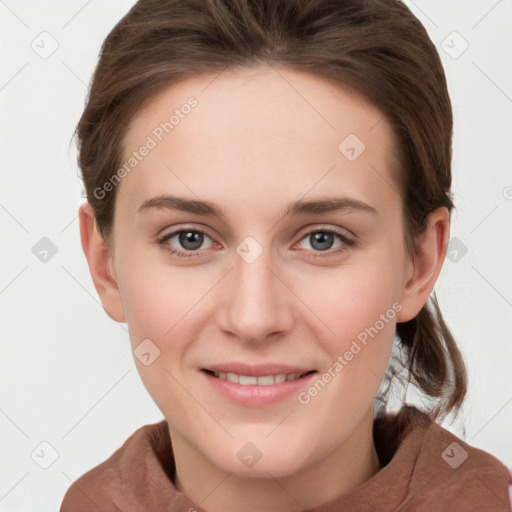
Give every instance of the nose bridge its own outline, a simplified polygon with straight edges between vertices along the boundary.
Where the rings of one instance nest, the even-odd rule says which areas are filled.
[[[290,309],[289,295],[286,288],[275,275],[275,262],[273,256],[273,252],[270,247],[263,247],[254,237],[247,237],[237,247],[233,255],[233,269],[230,273],[230,280],[219,303],[220,326],[224,331],[233,333],[246,342],[260,342],[265,340],[269,335],[285,331],[290,328],[292,315]]]

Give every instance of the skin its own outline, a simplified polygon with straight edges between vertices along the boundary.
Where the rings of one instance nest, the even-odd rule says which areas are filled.
[[[297,511],[327,503],[372,477],[380,468],[372,437],[373,402],[389,361],[396,324],[415,317],[430,295],[443,264],[449,234],[450,214],[445,207],[432,212],[413,261],[408,257],[403,240],[402,202],[390,163],[394,140],[391,128],[380,112],[355,94],[307,74],[267,65],[210,76],[195,77],[171,86],[152,99],[131,125],[125,141],[126,156],[141,146],[152,131],[192,95],[199,104],[119,183],[110,251],[99,234],[90,205],[80,207],[81,240],[96,289],[110,318],[128,324],[133,350],[148,337],[160,350],[160,355],[149,367],[136,360],[141,378],[169,424],[177,470],[174,484],[197,504],[211,512],[268,510]],[[360,334],[396,303],[402,308],[306,406],[294,396],[270,407],[250,408],[234,404],[207,385],[199,369],[224,361],[271,362],[304,366],[324,373]],[[377,214],[351,208],[341,211],[282,217],[285,207],[293,201],[334,195],[352,197],[371,205]],[[226,212],[226,219],[159,208],[137,211],[147,199],[170,193],[192,199],[213,201]],[[171,255],[155,240],[178,229],[200,229],[207,233],[197,255],[186,259]],[[351,132],[365,142],[366,150],[352,163],[337,148]],[[356,242],[350,247],[335,236],[329,249],[322,251],[309,234],[336,229]],[[256,260],[248,264],[235,249],[249,235],[264,249]],[[262,453],[261,459],[249,469],[236,454],[249,441]],[[165,244],[186,253],[176,236]]]

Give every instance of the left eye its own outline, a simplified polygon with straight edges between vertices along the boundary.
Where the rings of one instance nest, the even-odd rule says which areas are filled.
[[[343,234],[339,232],[331,230],[322,229],[320,230],[312,231],[304,236],[301,241],[307,240],[311,245],[315,252],[324,252],[333,249],[337,249],[340,247],[346,248],[346,246],[352,246],[353,242]],[[337,246],[333,247],[336,237],[341,241]]]

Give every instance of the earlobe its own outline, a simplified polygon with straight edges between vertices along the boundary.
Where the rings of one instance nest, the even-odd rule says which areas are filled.
[[[401,301],[402,309],[397,317],[397,322],[407,322],[416,316],[427,301],[435,285],[445,259],[449,237],[450,227],[450,213],[446,207],[440,207],[430,213],[427,223],[427,227],[422,237],[417,243],[417,249],[412,268],[412,273],[403,290]]]
[[[119,290],[115,276],[114,270],[113,259],[107,248],[105,241],[99,233],[92,208],[88,203],[84,203],[79,209],[79,215],[81,242],[84,253],[86,257],[93,282],[102,303],[104,309],[110,318],[118,322],[126,322],[125,315]]]

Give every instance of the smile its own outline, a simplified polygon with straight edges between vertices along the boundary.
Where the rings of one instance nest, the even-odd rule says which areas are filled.
[[[286,399],[292,400],[315,379],[318,372],[314,370],[307,371],[303,368],[295,367],[285,367],[281,365],[267,365],[258,367],[238,364],[224,364],[209,369],[203,368],[199,373],[204,381],[215,393],[231,402],[243,407],[256,408],[264,408],[278,403]]]
[[[235,383],[248,386],[249,385],[259,385],[261,386],[279,384],[288,381],[294,381],[312,372],[298,373],[290,373],[288,374],[282,373],[274,375],[256,376],[241,375],[230,372],[207,372],[222,380],[226,380]]]

